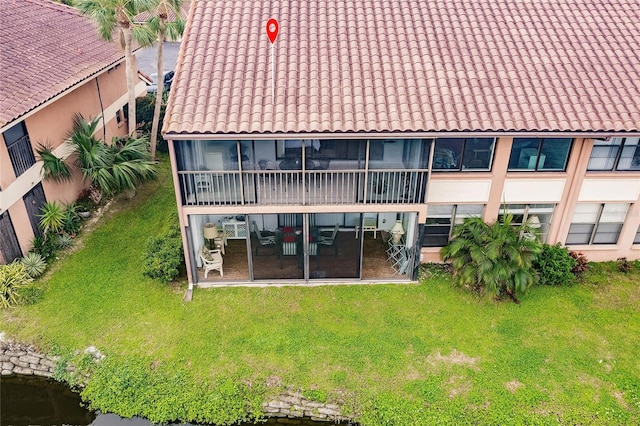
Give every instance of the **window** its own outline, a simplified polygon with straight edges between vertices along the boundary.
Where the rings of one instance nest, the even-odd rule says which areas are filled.
[[[508,168],[509,171],[565,171],[572,142],[571,138],[514,138]]]
[[[495,138],[438,138],[436,142],[434,153],[433,170],[442,171],[490,170],[493,157],[495,142]]]
[[[513,215],[512,225],[518,226],[524,223],[529,222],[540,242],[546,242],[547,237],[555,206],[554,204],[506,204],[506,212]],[[503,204],[499,211],[500,219],[505,213],[505,207]]]
[[[640,244],[640,227],[639,227],[634,239],[633,244]]]
[[[574,212],[573,218],[566,241],[566,245],[577,244],[616,244],[629,208],[629,204],[603,204],[589,203],[587,204],[578,204]]]
[[[123,121],[122,114],[123,114],[121,110],[117,110],[115,115],[116,121],[119,127],[120,126],[121,126]]]
[[[596,140],[591,155],[587,168],[588,171],[610,171],[614,170],[625,171],[636,171],[640,170],[640,138],[618,138],[607,140]]]
[[[35,157],[26,127],[23,121],[6,130],[3,135],[16,178],[21,175],[33,165],[35,164]]]
[[[481,216],[484,209],[484,205],[434,205],[428,207],[424,236],[422,244],[423,247],[443,247],[449,242],[453,227],[452,225],[457,225],[462,223],[466,217]]]

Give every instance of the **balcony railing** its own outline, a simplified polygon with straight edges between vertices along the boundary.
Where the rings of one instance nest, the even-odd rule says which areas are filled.
[[[182,171],[178,173],[183,205],[193,206],[243,205],[247,204],[268,205],[328,205],[355,204],[410,204],[423,202],[428,172],[424,170],[396,169],[398,170],[327,170],[291,171],[260,170],[215,172],[211,171]]]

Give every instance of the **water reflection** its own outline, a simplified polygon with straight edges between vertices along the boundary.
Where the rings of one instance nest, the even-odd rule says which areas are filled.
[[[153,426],[147,419],[139,418],[125,419],[113,414],[97,414],[84,408],[79,395],[60,383],[43,378],[35,377],[15,377],[2,377],[0,384],[0,426],[56,425],[109,426]],[[300,419],[300,423],[294,423],[300,426],[329,426],[329,422],[316,422],[309,419]],[[276,419],[271,419],[265,423],[258,423],[262,425],[278,424]],[[189,424],[181,424],[173,426],[196,426]],[[246,426],[251,426],[251,424],[242,424]]]

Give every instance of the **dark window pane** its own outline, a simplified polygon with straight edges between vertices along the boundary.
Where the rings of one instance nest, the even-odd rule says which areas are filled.
[[[462,169],[490,170],[491,166],[491,163],[493,155],[494,141],[496,139],[490,138],[471,138],[466,139],[463,158]]]
[[[540,141],[538,138],[514,138],[508,167],[509,170],[535,170],[538,158],[538,152]]]
[[[599,224],[593,239],[593,244],[616,244],[622,227],[621,223],[604,223]]]
[[[556,170],[561,171],[565,170],[571,145],[572,139],[568,138],[548,138],[543,140],[538,163],[538,170]]]
[[[639,226],[638,232],[637,232],[633,242],[633,244],[640,244],[640,228]]]
[[[446,245],[449,241],[449,237],[450,225],[446,224],[441,225],[426,225],[425,230],[423,241],[423,247],[442,247]]]
[[[14,171],[15,176],[17,177],[21,175],[33,165],[35,164],[35,156],[24,122],[21,122],[16,125],[6,130],[3,134],[8,152]]]
[[[436,140],[436,144],[434,154],[433,169],[438,170],[459,170],[461,166],[461,162],[464,143],[464,139],[454,138],[442,138]]]
[[[566,241],[566,245],[589,244],[590,238],[595,224],[571,224]]]

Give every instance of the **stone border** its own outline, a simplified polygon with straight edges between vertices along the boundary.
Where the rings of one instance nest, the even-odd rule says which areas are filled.
[[[276,400],[263,403],[266,418],[277,418],[277,423],[290,424],[304,424],[304,418],[308,418],[314,421],[321,421],[353,424],[353,419],[342,415],[338,405],[322,403],[307,399],[300,392],[287,391],[278,396]],[[21,375],[28,376],[37,376],[52,378],[61,358],[58,356],[44,355],[38,352],[33,346],[5,340],[4,333],[0,333],[0,350],[1,376]],[[105,357],[94,346],[85,349],[85,353],[90,353],[97,362]],[[64,368],[69,372],[75,371],[75,367],[70,364]]]
[[[43,355],[36,351],[32,346],[0,340],[0,360],[2,364],[1,371],[2,376],[14,375],[16,374],[28,376],[32,375],[50,378],[52,377],[60,357],[56,356]]]

